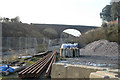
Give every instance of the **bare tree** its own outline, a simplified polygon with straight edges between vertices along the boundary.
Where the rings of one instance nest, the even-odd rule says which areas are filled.
[[[20,17],[18,16],[14,17],[16,18],[11,18],[11,22],[20,22]]]

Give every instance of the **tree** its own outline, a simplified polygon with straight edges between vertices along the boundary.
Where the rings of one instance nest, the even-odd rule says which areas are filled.
[[[2,17],[0,17],[0,22],[2,22]]]
[[[112,17],[118,19],[118,41],[120,45],[120,38],[119,40],[120,34],[120,1],[111,0],[111,5],[112,5],[111,9],[111,13]]]
[[[108,21],[108,22],[112,21],[111,11],[111,7],[113,6],[109,5],[106,5],[102,10],[102,12],[100,14],[100,19],[101,17],[103,21]]]
[[[15,19],[16,22],[20,22],[20,17],[18,16],[16,16]]]
[[[10,19],[9,18],[5,18],[5,21],[8,22],[9,22]]]
[[[4,16],[2,19],[2,22],[7,22],[7,20]]]
[[[17,22],[22,23],[20,20],[19,16],[14,17],[16,18],[10,18],[12,19],[4,17],[0,17],[0,22]]]
[[[8,18],[2,17],[4,18],[0,17],[0,22],[9,22],[10,19]]]
[[[17,16],[16,17],[11,19],[11,22],[20,22],[20,18],[21,17]]]
[[[101,26],[103,27],[107,27],[107,23],[105,22],[103,22]]]
[[[120,25],[120,1],[118,2],[111,2],[112,7],[111,8],[111,16],[112,16],[114,20],[118,19],[118,25]]]
[[[103,8],[101,13],[100,14],[100,18],[101,16],[102,20],[109,21],[107,22],[113,21],[117,19],[118,19],[118,24],[120,27],[120,1],[116,2],[115,2],[112,0],[110,5],[107,5]]]

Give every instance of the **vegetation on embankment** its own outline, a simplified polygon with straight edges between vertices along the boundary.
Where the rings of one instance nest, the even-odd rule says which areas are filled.
[[[118,39],[118,35],[120,35],[120,33],[118,33],[118,25],[116,24],[110,24],[108,25],[106,26],[108,27],[102,27],[95,29],[89,31],[85,33],[80,36],[79,42],[81,46],[88,44],[95,41],[103,39],[107,40],[111,42],[116,42],[120,44],[120,40]]]
[[[32,49],[35,45],[37,46],[38,44],[38,47],[42,45],[40,44],[43,44],[43,41],[45,46],[44,47],[48,44],[50,39],[56,39],[58,38],[58,34],[56,30],[53,28],[48,28],[47,26],[43,27],[37,25],[24,23],[18,22],[2,22],[2,29],[3,45],[3,51],[4,49],[4,52],[8,46],[10,50],[11,49],[17,49],[21,47],[22,48],[26,48],[26,46],[29,47],[29,44]],[[43,51],[46,49],[41,50]],[[41,51],[40,49],[39,52]],[[7,45],[7,47],[5,46]]]
[[[2,36],[5,37],[32,37],[41,38],[45,37],[49,38],[53,38],[57,36],[57,32],[55,32],[55,30],[51,28],[49,30],[47,27],[41,28],[43,27],[36,26],[32,24],[21,23],[15,22],[2,22]],[[49,35],[53,34],[52,37]],[[55,33],[53,33],[54,30]]]

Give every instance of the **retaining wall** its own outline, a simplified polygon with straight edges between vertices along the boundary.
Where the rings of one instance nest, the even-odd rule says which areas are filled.
[[[75,65],[63,63],[56,63],[52,65],[51,77],[52,79],[57,78],[107,78],[103,76],[106,76],[105,74],[102,74],[104,72],[96,72],[99,71],[104,71],[109,69],[110,68],[100,67],[89,66],[81,65]],[[102,77],[98,77],[100,76],[95,74],[101,74],[102,75]],[[110,74],[110,75],[106,75],[108,76],[112,75],[113,74],[107,73]]]

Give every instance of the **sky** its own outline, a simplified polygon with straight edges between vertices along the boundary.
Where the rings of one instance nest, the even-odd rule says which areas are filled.
[[[62,32],[64,32],[72,35],[76,37],[79,37],[81,35],[80,31],[73,29],[67,29]]]
[[[101,26],[102,22],[101,18],[100,20],[100,15],[99,15],[102,10],[106,5],[110,3],[110,0],[0,0],[0,16],[3,17],[13,18],[17,16],[19,16],[21,21],[24,23],[33,23],[50,24],[61,24],[76,25],[80,25],[97,26]]]

